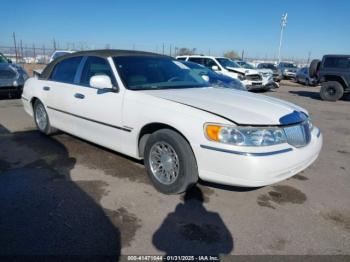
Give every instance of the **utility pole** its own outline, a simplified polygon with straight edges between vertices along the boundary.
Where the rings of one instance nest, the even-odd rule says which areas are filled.
[[[281,51],[283,35],[284,28],[286,27],[287,23],[287,15],[289,14],[285,13],[282,16],[281,21],[281,25],[280,40],[279,45],[278,60],[279,64],[281,61]]]
[[[169,53],[171,57],[172,55],[172,44],[170,44],[169,49]]]
[[[307,64],[309,64],[311,55],[311,51],[308,52],[308,57]]]
[[[15,52],[16,64],[18,62],[18,58],[17,47],[16,39],[15,32],[13,32],[13,36],[14,44]]]
[[[23,63],[23,55],[24,57],[23,52],[23,47],[22,40],[20,40],[20,44],[21,54],[21,59]]]
[[[33,53],[34,59],[34,63],[36,63],[36,53],[35,44],[33,44]]]
[[[162,49],[162,53],[164,56],[164,44],[163,42]]]
[[[55,52],[56,50],[56,41],[54,37],[53,39],[53,48]]]
[[[241,55],[241,60],[244,60],[244,50],[243,48]]]

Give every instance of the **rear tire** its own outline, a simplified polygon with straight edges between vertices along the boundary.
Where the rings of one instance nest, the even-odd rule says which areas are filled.
[[[329,81],[322,83],[322,84],[320,92],[320,96],[322,100],[335,102],[336,101],[340,99],[343,95],[344,94],[344,90],[342,86],[339,82],[333,81]]]
[[[56,132],[57,130],[50,125],[49,117],[43,104],[40,100],[36,100],[34,104],[33,110],[34,112],[34,120],[38,130],[43,133],[47,135],[50,135]]]
[[[145,147],[144,158],[146,169],[150,179],[157,190],[165,194],[178,194],[184,192],[198,181],[198,170],[194,154],[188,142],[178,133],[170,129],[162,129],[153,133],[148,139]]]

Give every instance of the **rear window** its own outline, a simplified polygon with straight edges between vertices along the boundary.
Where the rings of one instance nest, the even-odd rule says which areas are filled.
[[[58,63],[55,67],[51,75],[50,80],[60,82],[69,83],[73,83],[77,69],[81,61],[82,57],[73,57],[64,60]]]
[[[348,57],[327,57],[324,62],[324,67],[327,68],[332,68],[345,69],[349,69],[350,67],[350,58]]]

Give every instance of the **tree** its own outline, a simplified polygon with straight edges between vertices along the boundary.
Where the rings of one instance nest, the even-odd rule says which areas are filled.
[[[224,56],[225,57],[231,59],[235,59],[239,58],[239,56],[236,51],[231,50],[229,51],[228,51],[223,54]]]
[[[188,49],[190,48],[186,48],[182,47],[184,48],[180,48],[178,52],[178,55],[192,55],[196,53],[196,48]]]

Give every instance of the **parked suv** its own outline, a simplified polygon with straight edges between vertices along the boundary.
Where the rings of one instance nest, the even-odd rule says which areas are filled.
[[[12,61],[0,53],[0,95],[5,95],[9,97],[20,97],[22,92],[22,88],[24,84],[28,77],[28,75],[24,69],[19,65],[17,64],[13,64]]]
[[[204,65],[206,67],[211,69],[216,72],[230,77],[239,80],[246,86],[248,90],[267,90],[275,87],[269,84],[274,81],[271,76],[269,78],[263,76],[257,71],[253,69],[249,69],[243,68],[235,62],[230,59],[223,57],[218,57],[198,55],[192,55],[188,56],[179,56],[175,58],[183,61],[188,61],[193,62]]]
[[[313,60],[310,65],[309,72],[310,77],[315,77],[321,85],[320,96],[323,100],[330,101],[336,101],[343,97],[344,93],[350,93],[350,55],[325,55],[322,60]]]

